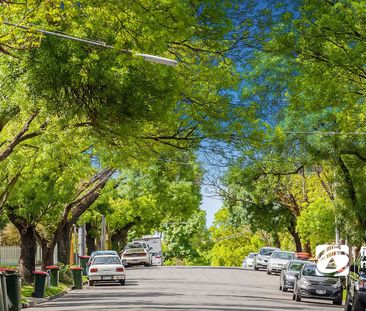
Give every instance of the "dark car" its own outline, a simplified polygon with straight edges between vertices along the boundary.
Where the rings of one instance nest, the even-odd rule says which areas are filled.
[[[281,271],[280,280],[280,284],[279,289],[285,292],[289,289],[293,289],[294,287],[294,283],[297,276],[302,268],[304,264],[308,263],[307,261],[299,260],[291,260],[286,264],[285,268]]]
[[[318,272],[316,264],[312,263],[307,263],[303,265],[303,266],[295,280],[293,295],[293,300],[299,301],[303,298],[307,298],[324,299],[332,300],[334,305],[342,305],[342,295],[343,289],[341,281],[339,277],[331,277],[323,275]]]
[[[360,253],[360,254],[357,258],[355,264],[352,265],[348,277],[348,282],[346,299],[344,311],[366,311],[366,255],[366,248],[362,247]]]

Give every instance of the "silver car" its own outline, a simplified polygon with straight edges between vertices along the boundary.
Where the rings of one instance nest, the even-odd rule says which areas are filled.
[[[242,267],[245,268],[252,268],[254,263],[255,257],[258,254],[256,253],[249,253],[247,257],[245,257],[242,263]]]
[[[258,256],[255,256],[253,267],[254,270],[259,270],[260,268],[265,269],[267,268],[268,262],[273,252],[280,249],[272,247],[262,247],[259,251],[257,255]]]
[[[279,272],[279,273],[284,269],[288,262],[294,259],[295,257],[295,252],[283,251],[278,250],[273,252],[268,262],[267,269],[267,274],[271,274],[273,272]]]

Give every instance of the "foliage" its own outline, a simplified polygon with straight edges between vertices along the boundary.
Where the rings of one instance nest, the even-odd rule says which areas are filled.
[[[168,223],[165,225],[164,236],[164,248],[163,250],[166,263],[171,264],[179,262],[189,265],[208,265],[207,252],[211,246],[208,231],[205,224],[205,212],[200,210],[184,221],[183,219],[176,219],[175,222]]]
[[[268,237],[262,236],[260,232],[256,234],[252,233],[248,226],[243,225],[237,226],[233,225],[228,208],[224,208],[215,213],[215,220],[213,225],[209,230],[214,244],[209,254],[210,260],[210,264],[213,266],[240,266],[243,259],[251,252],[257,252],[259,248],[269,244]]]

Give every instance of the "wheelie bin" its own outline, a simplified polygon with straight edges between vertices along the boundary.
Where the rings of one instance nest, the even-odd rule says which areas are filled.
[[[45,291],[46,287],[46,280],[48,276],[48,273],[44,271],[33,271],[34,277],[34,291],[32,295],[33,297],[40,298],[44,298]]]
[[[82,274],[83,276],[83,268],[81,267],[75,266],[77,267],[71,267],[70,269],[72,272],[74,284],[74,288],[77,289],[82,289],[83,285]]]
[[[8,311],[8,304],[9,304],[7,292],[6,283],[6,278],[4,269],[0,269],[0,311]]]
[[[21,308],[21,294],[20,277],[16,270],[14,269],[6,269],[5,271],[5,275],[7,287],[7,293],[10,304],[9,311],[19,311]]]
[[[83,275],[87,275],[87,270],[88,268],[87,263],[89,260],[90,256],[79,256],[79,259],[80,265],[83,269]]]
[[[46,268],[49,272],[50,276],[50,285],[53,286],[58,287],[59,285],[59,271],[60,267],[58,266],[46,266]]]

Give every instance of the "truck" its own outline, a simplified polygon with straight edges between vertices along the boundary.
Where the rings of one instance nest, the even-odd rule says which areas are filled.
[[[141,237],[143,238],[138,238],[134,239],[134,242],[145,242],[149,247],[149,248],[152,258],[151,264],[157,266],[162,266],[163,264],[162,244],[160,236],[155,236],[145,235]]]

